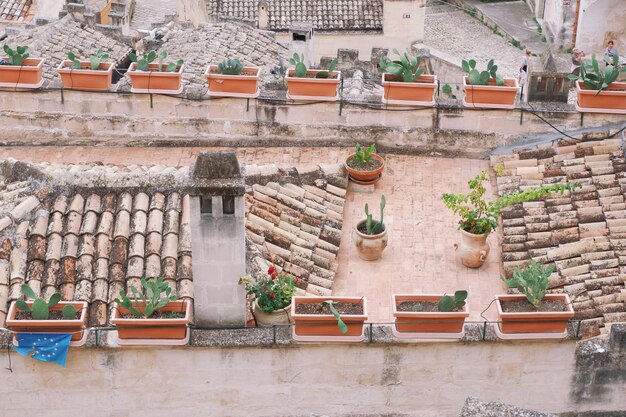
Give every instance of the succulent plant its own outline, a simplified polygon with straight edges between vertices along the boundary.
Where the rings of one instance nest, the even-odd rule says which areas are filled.
[[[90,64],[90,70],[100,70],[100,63],[107,61],[109,57],[103,50],[99,49],[96,54],[89,58]],[[68,59],[72,61],[71,69],[81,69],[81,64],[74,53],[70,51],[67,54]]]
[[[468,79],[470,85],[487,85],[491,78],[495,79],[496,85],[500,86],[504,86],[504,81],[501,77],[497,75],[498,66],[494,64],[494,60],[490,59],[487,65],[487,71],[479,71],[476,67],[476,61],[472,59],[468,60],[470,61],[462,60],[462,68],[464,72],[468,73]]]
[[[549,283],[549,278],[554,269],[552,265],[543,265],[533,260],[530,265],[524,269],[517,267],[514,270],[512,278],[507,280],[503,275],[500,279],[506,284],[508,288],[514,288],[519,290],[533,306],[538,307],[541,301],[545,296]]]
[[[373,216],[369,212],[368,204],[366,202],[364,210],[366,215],[365,227],[366,225],[366,235],[375,235],[379,234],[383,232],[385,227],[383,222],[384,218],[384,209],[386,204],[385,195],[381,195],[380,208],[381,214],[380,221],[373,220]]]
[[[617,80],[620,72],[626,72],[626,66],[619,66],[619,59],[617,55],[613,56],[613,65],[606,65],[602,69],[595,56],[593,55],[590,64],[580,66],[579,75],[573,74],[569,74],[568,77],[571,80],[581,80],[586,88],[597,91],[596,95],[602,91],[607,89],[609,84]]]
[[[28,298],[34,299],[31,307],[23,300],[17,300],[16,303],[17,308],[21,311],[31,313],[33,320],[48,320],[50,308],[58,304],[61,299],[61,293],[54,293],[47,302],[42,298],[37,297],[34,291],[26,284],[22,284],[21,289],[22,293]],[[66,305],[62,310],[62,315],[64,320],[71,320],[75,318],[77,312],[74,306],[70,305]]]
[[[156,51],[151,51],[139,58],[133,53],[130,54],[130,60],[137,63],[137,69],[141,71],[151,71],[149,64],[153,62],[158,58],[158,72],[173,72],[177,70],[177,68],[183,65],[184,61],[180,59],[176,62],[171,62],[167,64],[164,62],[168,55],[166,51],[161,51],[158,55]]]
[[[23,65],[25,59],[29,58],[29,54],[25,51],[29,48],[26,46],[17,46],[15,50],[11,49],[8,45],[4,45],[3,50],[7,54],[8,58],[8,62],[12,65],[19,66]]]
[[[295,69],[295,77],[302,78],[306,77],[307,73],[307,68],[304,62],[304,58],[303,54],[294,53],[292,57],[289,61],[291,65],[294,65]],[[337,60],[333,59],[329,64],[327,69],[318,71],[315,77],[322,79],[329,78],[331,72],[335,71]]]
[[[335,302],[331,300],[326,300],[322,303],[326,304],[337,321],[337,324],[338,328],[342,334],[344,334],[348,332],[348,328],[344,321],[341,319],[341,315],[340,314],[334,306]]]
[[[372,159],[372,155],[376,152],[375,144],[371,144],[368,148],[363,148],[359,143],[355,143],[355,153],[351,159],[356,162],[359,166],[363,166],[368,163]]]
[[[218,65],[217,70],[218,74],[229,75],[240,75],[244,69],[244,65],[237,59],[225,59]]]
[[[166,306],[169,302],[178,300],[168,283],[167,284],[161,276],[150,280],[141,279],[142,286],[145,290],[146,294],[139,290],[132,285],[130,289],[135,299],[130,300],[125,291],[120,291],[120,298],[114,298],[116,303],[131,312],[131,314],[137,317],[148,318],[159,309]],[[143,301],[145,308],[142,312],[140,305],[139,300]]]
[[[409,50],[408,50],[402,54],[399,53],[397,49],[393,49],[393,53],[399,56],[401,58],[396,61],[390,59],[386,56],[381,57],[378,68],[381,73],[388,73],[402,77],[404,82],[414,82],[415,79],[421,76],[424,72],[424,68],[418,68],[419,62],[419,57],[414,54]]]
[[[459,290],[455,292],[454,297],[445,294],[441,298],[438,303],[438,311],[443,312],[451,312],[461,308],[466,304],[465,300],[467,300],[468,292],[464,290]]]

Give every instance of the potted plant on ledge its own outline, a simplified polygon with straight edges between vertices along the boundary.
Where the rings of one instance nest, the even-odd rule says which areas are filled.
[[[626,114],[626,82],[620,82],[616,81],[620,72],[626,72],[626,66],[620,66],[618,56],[613,56],[613,65],[604,65],[603,69],[594,55],[591,60],[590,64],[580,66],[580,71],[579,75],[573,74],[568,75],[569,79],[575,81],[576,85],[577,99],[576,107],[579,112],[594,112],[605,113]]]
[[[29,58],[29,54],[26,51],[28,46],[17,46],[15,50],[11,49],[8,45],[4,45],[3,49],[7,56],[0,57],[0,87],[8,87],[28,89],[32,89],[41,87],[43,83],[42,70],[44,60],[40,58]]]
[[[500,323],[496,328],[499,337],[505,339],[552,338],[562,338],[566,336],[568,320],[574,317],[574,312],[568,293],[546,295],[549,282],[549,278],[554,268],[550,265],[545,266],[533,260],[526,269],[515,268],[511,280],[501,276],[502,281],[510,288],[517,289],[522,294],[497,295],[496,300]]]
[[[254,317],[258,326],[267,326],[287,324],[291,322],[290,316],[292,297],[296,291],[295,285],[298,278],[282,273],[278,273],[275,266],[271,265],[267,272],[268,277],[258,281],[254,281],[248,276],[243,277],[239,280],[240,285],[244,285],[247,293],[255,296],[253,311]]]
[[[460,290],[455,292],[454,296],[436,294],[393,294],[393,314],[395,318],[394,335],[399,338],[421,338],[456,339],[464,336],[464,323],[469,314],[466,303],[468,291]]]
[[[181,58],[177,62],[164,63],[168,55],[166,51],[162,51],[158,55],[155,51],[151,51],[139,59],[136,54],[131,54],[130,58],[132,62],[128,69],[128,73],[132,85],[131,92],[136,93],[174,94],[181,94],[183,87],[181,81],[184,68],[184,62]],[[158,57],[158,63],[154,62]]]
[[[379,155],[376,152],[375,144],[371,144],[368,148],[363,148],[359,143],[355,143],[355,152],[346,159],[344,165],[349,175],[349,179],[360,184],[369,185],[376,183],[381,178],[385,163],[384,159]]]
[[[61,62],[57,69],[60,75],[63,88],[68,89],[74,89],[94,91],[107,91],[110,89],[112,80],[112,72],[115,66],[114,62],[108,62],[109,56],[100,49],[95,54],[87,60],[79,60],[73,52],[67,52],[68,59]]]
[[[336,59],[332,60],[327,69],[318,70],[312,69],[308,69],[304,63],[304,55],[295,53],[289,61],[295,67],[292,69],[288,69],[285,78],[288,89],[287,98],[294,100],[323,101],[336,101],[339,97],[337,90],[341,76],[341,71],[335,71],[336,63]]]
[[[515,108],[515,101],[519,88],[517,80],[513,78],[502,78],[497,75],[497,67],[492,58],[487,65],[487,70],[483,71],[476,70],[476,61],[472,59],[468,61],[462,60],[462,68],[468,75],[463,77],[463,84],[465,91],[465,95],[463,103],[466,107],[488,108],[511,109]]]
[[[295,324],[291,333],[295,341],[360,341],[364,340],[364,322],[368,318],[366,297],[349,297],[335,296],[331,297],[311,296],[294,296],[292,301],[291,314]]]
[[[408,50],[402,55],[395,49],[392,51],[401,58],[397,61],[393,61],[386,56],[381,57],[379,64],[379,70],[382,74],[382,83],[384,90],[383,103],[388,104],[423,106],[431,106],[435,104],[434,97],[434,93],[437,87],[437,79],[435,75],[424,75],[424,68],[418,68],[420,59]]]
[[[226,59],[218,65],[209,65],[204,73],[208,83],[208,95],[216,97],[229,97],[256,98],[259,94],[258,82],[260,74],[260,67],[244,67],[242,63],[236,59]]]
[[[459,227],[462,237],[461,243],[454,246],[459,253],[463,265],[473,268],[477,268],[483,265],[489,253],[490,249],[487,239],[491,231],[497,228],[500,210],[506,206],[548,197],[556,192],[562,193],[573,189],[579,186],[578,184],[553,184],[502,195],[493,201],[485,201],[484,196],[486,189],[483,184],[489,177],[488,170],[484,170],[467,183],[471,191],[467,194],[444,193],[442,197],[444,204],[454,213],[460,216]]]
[[[379,259],[387,245],[388,241],[387,230],[383,222],[384,209],[386,204],[384,195],[381,195],[380,208],[381,215],[379,221],[373,220],[373,216],[369,212],[368,204],[366,202],[364,210],[367,218],[359,222],[355,227],[353,231],[353,236],[359,257],[362,259],[370,261]]]
[[[110,322],[116,327],[118,335],[118,344],[123,345],[179,345],[187,343],[189,335],[187,327],[190,321],[190,302],[186,300],[178,300],[169,286],[161,276],[150,280],[142,279],[141,283],[144,291],[131,287],[134,298],[130,299],[124,291],[120,291],[120,298],[115,298],[113,317]]]

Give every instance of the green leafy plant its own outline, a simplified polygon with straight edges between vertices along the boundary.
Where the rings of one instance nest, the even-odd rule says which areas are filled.
[[[303,54],[294,53],[292,57],[289,61],[291,65],[295,67],[294,75],[298,78],[302,78],[306,77],[307,73],[307,68],[304,62],[304,58]],[[335,71],[337,60],[333,59],[329,64],[327,69],[318,71],[315,77],[322,79],[329,78],[331,72]]]
[[[552,265],[543,265],[533,260],[529,266],[525,269],[515,268],[511,279],[507,279],[501,275],[501,280],[506,284],[508,288],[513,288],[519,290],[536,309],[545,296],[549,283],[549,277],[552,273],[554,269]]]
[[[243,72],[244,66],[238,59],[225,59],[218,65],[217,70],[218,74],[229,75],[239,75]]]
[[[120,291],[120,298],[114,298],[116,303],[129,311],[133,316],[141,318],[148,318],[159,309],[166,306],[170,302],[178,300],[168,283],[166,283],[162,277],[157,277],[149,280],[141,279],[142,288],[145,289],[145,294],[133,286],[130,288],[134,298],[131,300],[127,295],[125,291]],[[146,305],[142,312],[140,301]]]
[[[17,308],[21,311],[31,313],[33,320],[49,320],[49,312],[50,308],[58,304],[61,299],[61,293],[53,293],[47,302],[42,298],[37,297],[34,291],[26,284],[22,284],[21,289],[22,293],[28,298],[34,299],[31,307],[23,300],[17,300],[16,303]],[[70,320],[75,319],[77,311],[73,305],[66,305],[62,310],[62,316],[64,320]]]
[[[379,234],[383,232],[385,227],[383,222],[384,218],[384,210],[386,203],[385,196],[382,194],[380,204],[380,210],[381,214],[380,221],[373,220],[373,216],[369,212],[368,204],[366,202],[364,210],[366,215],[365,227],[366,225],[366,235],[375,235]]]
[[[100,70],[100,63],[107,61],[109,57],[103,50],[99,49],[96,54],[89,58],[90,64],[90,70]],[[67,54],[68,59],[72,61],[71,69],[80,69],[81,65],[80,60],[78,60],[73,52],[69,51]]]
[[[454,95],[452,91],[452,87],[448,84],[446,84],[442,86],[442,92],[448,96],[453,99],[457,99],[456,95]]]
[[[253,281],[251,277],[247,276],[240,278],[239,284],[245,286],[247,294],[254,294],[257,301],[262,310],[269,313],[278,310],[283,309],[289,305],[296,290],[295,284],[298,282],[299,278],[284,274],[278,274],[274,265],[271,265],[267,271],[268,277],[258,281]]]
[[[569,80],[581,80],[586,88],[597,91],[596,96],[602,91],[607,89],[609,84],[617,80],[620,72],[626,72],[626,66],[622,66],[620,67],[617,55],[613,57],[613,65],[602,64],[603,68],[599,63],[593,54],[590,64],[581,64],[579,68],[579,75],[573,73],[568,75]]]
[[[337,321],[337,324],[338,328],[342,334],[346,334],[348,332],[348,328],[341,318],[340,314],[334,306],[335,302],[331,300],[325,300],[323,303],[328,305],[329,308],[334,317]]]
[[[486,189],[483,183],[489,179],[488,170],[484,170],[467,183],[471,191],[467,194],[446,193],[441,196],[444,203],[454,214],[460,215],[459,228],[469,233],[486,235],[497,228],[500,211],[504,207],[551,196],[554,193],[558,192],[562,194],[566,191],[571,191],[581,185],[577,183],[569,184],[553,184],[502,195],[493,201],[485,201],[484,196]]]
[[[15,50],[11,49],[8,45],[4,45],[3,49],[5,53],[6,53],[8,57],[8,61],[10,65],[21,66],[24,64],[24,60],[29,57],[29,54],[25,51],[29,48],[26,46],[17,46]]]
[[[156,51],[151,51],[139,58],[133,53],[130,54],[130,59],[132,62],[136,62],[138,70],[143,71],[151,71],[149,64],[153,63],[158,57],[158,66],[157,71],[162,72],[175,72],[178,68],[184,64],[184,60],[180,59],[176,62],[165,63],[165,59],[166,59],[168,55],[166,51],[161,51],[158,55]]]
[[[418,68],[419,62],[419,57],[414,54],[409,50],[408,50],[402,54],[399,53],[397,49],[393,49],[393,53],[399,56],[399,60],[392,60],[386,56],[381,57],[378,68],[381,73],[388,73],[402,77],[403,82],[414,82],[416,78],[420,77],[424,72],[424,68]]]
[[[356,162],[358,166],[364,166],[372,160],[372,154],[376,153],[375,144],[371,144],[368,148],[363,148],[359,143],[355,143],[355,153],[351,159]]]
[[[455,292],[454,297],[445,294],[441,298],[438,303],[438,312],[450,312],[455,311],[463,307],[466,303],[468,292],[464,290],[459,290]]]
[[[500,86],[504,86],[504,81],[497,73],[498,66],[494,64],[494,59],[489,60],[487,66],[487,70],[483,71],[479,71],[476,67],[476,61],[473,59],[468,60],[470,61],[462,60],[462,70],[468,74],[468,80],[470,85],[487,85],[491,78],[495,79],[496,85]]]

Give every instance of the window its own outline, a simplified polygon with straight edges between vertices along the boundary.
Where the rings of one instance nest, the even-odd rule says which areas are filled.
[[[224,196],[222,197],[223,209],[223,214],[227,214],[234,215],[235,211],[235,201],[233,196]]]
[[[210,196],[202,196],[201,199],[201,214],[212,214],[212,197]]]

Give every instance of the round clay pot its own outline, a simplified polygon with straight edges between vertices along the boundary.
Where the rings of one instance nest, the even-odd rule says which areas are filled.
[[[359,181],[367,182],[372,181],[378,179],[382,172],[385,166],[385,161],[380,155],[376,154],[372,154],[372,158],[376,159],[382,162],[382,165],[378,168],[374,170],[368,171],[364,171],[358,170],[349,166],[348,163],[352,158],[355,154],[351,154],[346,160],[344,164],[347,171],[351,177]]]
[[[462,238],[460,244],[455,244],[455,250],[457,250],[463,264],[464,265],[471,268],[477,268],[483,265],[490,251],[490,247],[487,241],[488,235],[470,233],[463,230],[460,230]]]
[[[274,311],[270,313],[264,312],[259,305],[257,300],[255,300],[254,305],[254,315],[256,319],[257,325],[263,327],[268,327],[274,325],[280,325],[287,324],[291,323],[291,317],[290,313],[291,307],[291,303],[283,308],[279,310]]]
[[[386,248],[388,241],[387,231],[385,228],[383,232],[376,235],[368,235],[359,231],[358,228],[365,223],[364,219],[353,228],[353,236],[357,249],[360,258],[369,261],[379,259],[382,255],[383,250]]]

